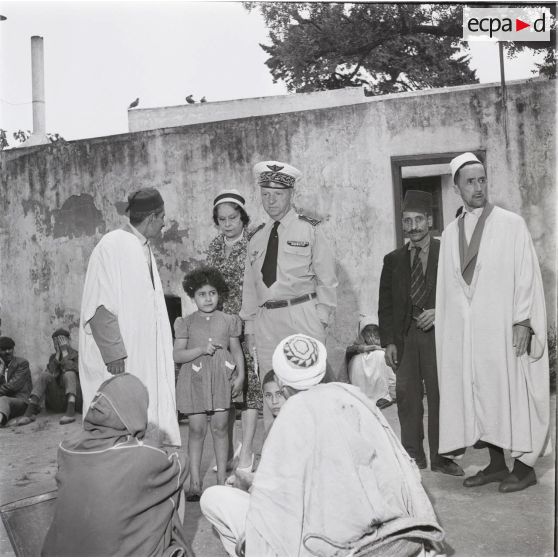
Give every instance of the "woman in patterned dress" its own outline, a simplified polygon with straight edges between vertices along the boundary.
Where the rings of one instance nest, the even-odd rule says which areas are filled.
[[[247,228],[249,218],[245,210],[245,198],[236,190],[224,190],[214,199],[213,218],[220,234],[210,243],[207,254],[207,265],[218,269],[223,276],[229,289],[229,295],[223,300],[222,311],[228,314],[238,314],[241,308],[244,271],[249,235]],[[260,382],[255,371],[251,352],[255,349],[247,347],[246,342],[242,339],[245,361],[245,399],[242,411],[242,442],[237,467],[241,469],[252,469],[254,464],[253,441],[257,425],[258,411],[262,409],[262,395]],[[231,413],[230,432],[230,448],[232,448],[232,436],[234,425],[234,413]]]

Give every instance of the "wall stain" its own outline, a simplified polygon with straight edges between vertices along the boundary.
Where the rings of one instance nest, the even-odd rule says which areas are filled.
[[[73,195],[66,199],[61,208],[53,211],[54,221],[54,238],[66,237],[72,238],[95,235],[97,228],[102,234],[106,229],[106,225],[101,211],[96,208],[93,197],[89,194],[82,194],[78,195]]]

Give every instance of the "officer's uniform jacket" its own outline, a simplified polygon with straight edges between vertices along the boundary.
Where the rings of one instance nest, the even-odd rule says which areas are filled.
[[[274,220],[261,225],[253,232],[248,246],[243,288],[243,298],[240,316],[246,323],[244,331],[248,334],[254,334],[254,322],[258,310],[266,301],[288,300],[315,292],[317,300],[316,309],[321,322],[329,323],[330,314],[336,307],[336,289],[338,282],[336,277],[334,256],[324,235],[319,226],[320,221],[297,213],[292,208],[280,221],[278,232],[279,238],[276,281],[268,288],[263,281],[261,270],[266,253],[269,238]]]

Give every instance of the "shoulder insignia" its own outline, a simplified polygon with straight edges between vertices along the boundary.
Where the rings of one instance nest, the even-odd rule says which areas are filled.
[[[321,223],[321,220],[310,217],[303,214],[299,214],[298,217],[300,219],[309,223],[314,227]]]
[[[265,226],[265,223],[261,223],[260,225],[251,231],[247,233],[247,238],[249,242],[253,236]]]

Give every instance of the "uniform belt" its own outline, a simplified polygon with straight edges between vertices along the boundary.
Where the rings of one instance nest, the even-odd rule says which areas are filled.
[[[267,309],[274,309],[281,308],[298,304],[314,299],[317,296],[316,293],[310,293],[302,296],[293,298],[288,300],[275,300],[267,301],[261,305]]]

